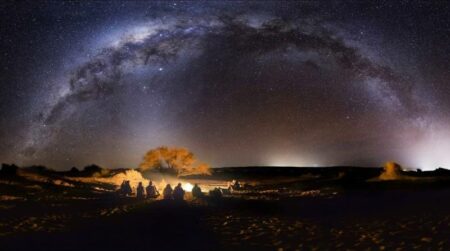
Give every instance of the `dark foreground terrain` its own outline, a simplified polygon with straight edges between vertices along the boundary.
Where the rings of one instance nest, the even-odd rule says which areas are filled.
[[[279,180],[275,183],[261,183],[220,198],[207,197],[183,202],[156,200],[137,201],[133,198],[117,198],[112,192],[94,193],[74,187],[44,187],[42,192],[26,199],[18,199],[17,189],[7,190],[21,182],[3,179],[0,187],[4,194],[16,192],[15,196],[4,197],[0,203],[0,250],[450,250],[450,186],[447,180],[431,178],[384,181],[357,181],[345,179],[341,174],[340,178],[322,179],[316,176],[303,181]]]

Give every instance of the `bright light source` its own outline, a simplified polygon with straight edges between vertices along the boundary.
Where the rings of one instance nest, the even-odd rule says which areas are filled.
[[[182,188],[186,191],[191,192],[194,186],[190,183],[182,183]]]

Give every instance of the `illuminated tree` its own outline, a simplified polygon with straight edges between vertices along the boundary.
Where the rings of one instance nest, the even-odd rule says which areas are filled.
[[[194,154],[188,150],[184,148],[171,148],[164,146],[162,146],[148,151],[144,157],[142,162],[139,167],[140,171],[145,171],[150,170],[177,175],[178,176],[193,174],[210,174],[210,169],[209,165],[203,163],[195,166],[196,160]]]
[[[402,172],[402,170],[400,165],[394,162],[387,162],[385,164],[383,172],[380,174],[379,178],[382,180],[394,180],[402,178],[401,170]]]

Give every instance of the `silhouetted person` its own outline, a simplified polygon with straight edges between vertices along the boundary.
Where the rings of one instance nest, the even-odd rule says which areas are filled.
[[[163,198],[166,200],[168,200],[172,199],[172,194],[173,190],[171,186],[169,185],[171,184],[167,184],[163,191]]]
[[[133,194],[132,189],[130,183],[129,179],[128,181],[127,179],[125,188],[126,194],[131,196]]]
[[[200,187],[197,185],[199,184],[195,184],[193,188],[192,189],[192,194],[194,198],[199,198],[203,197],[203,194]]]
[[[209,191],[209,195],[213,198],[221,198],[223,194],[222,193],[221,189],[216,187],[217,188],[212,189],[214,190]]]
[[[147,198],[157,198],[159,196],[159,192],[156,187],[157,186],[153,185],[152,181],[150,181],[148,187],[147,185],[146,190]]]
[[[242,187],[239,181],[235,180],[233,180],[230,185],[229,188],[231,188],[231,190],[240,190]]]
[[[118,190],[119,195],[125,196],[130,195],[132,194],[132,190],[130,185],[130,181],[124,180],[121,185],[119,191]]]
[[[173,196],[174,200],[176,200],[180,201],[184,200],[185,191],[183,189],[180,182],[179,184],[178,182],[178,184],[175,188],[173,192]]]
[[[142,184],[142,182],[139,182],[138,186],[137,187],[137,199],[143,199],[144,197],[144,188]]]

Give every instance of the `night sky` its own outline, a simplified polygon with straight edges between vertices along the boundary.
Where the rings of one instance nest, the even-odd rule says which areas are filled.
[[[342,165],[379,166],[389,160],[394,160],[406,167],[428,169],[450,166],[450,4],[445,1],[376,1],[372,3],[331,1],[283,2],[179,2],[35,1],[23,2],[1,1],[0,9],[0,161],[22,165],[41,164],[59,170],[94,163],[107,167],[136,167],[147,150],[161,145],[182,146],[190,149],[202,160],[214,166],[272,165],[295,166],[319,166]]]

